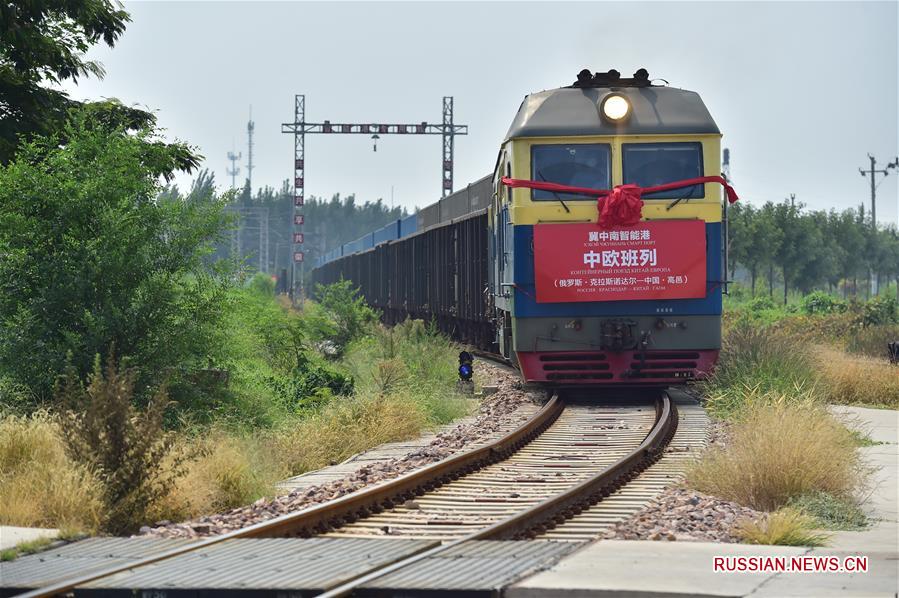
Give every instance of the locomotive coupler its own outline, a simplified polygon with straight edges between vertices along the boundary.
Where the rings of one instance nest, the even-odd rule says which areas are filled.
[[[634,335],[635,322],[631,320],[617,319],[603,320],[600,325],[600,344],[602,349],[614,351],[620,351],[632,349],[637,345]]]

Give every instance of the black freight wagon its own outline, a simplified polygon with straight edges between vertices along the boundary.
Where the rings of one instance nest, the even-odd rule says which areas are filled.
[[[313,282],[326,284],[348,279],[358,286],[367,303],[381,312],[385,324],[394,324],[412,318],[436,323],[439,329],[459,341],[486,348],[495,341],[494,328],[487,307],[488,234],[486,208],[492,196],[492,185],[490,177],[485,178],[419,211],[417,215],[417,232],[394,240],[389,240],[363,251],[343,256],[323,264],[313,271]]]

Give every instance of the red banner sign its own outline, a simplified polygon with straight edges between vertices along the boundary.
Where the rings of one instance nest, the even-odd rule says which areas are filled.
[[[538,224],[534,227],[534,257],[537,298],[538,303],[662,299],[703,298],[706,292],[706,249],[705,222],[698,220],[668,220],[664,221],[642,221],[629,228],[602,229],[594,223]]]

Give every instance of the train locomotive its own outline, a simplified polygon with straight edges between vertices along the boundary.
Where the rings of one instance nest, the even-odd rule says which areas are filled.
[[[720,351],[722,296],[726,286],[726,206],[738,196],[720,174],[721,134],[698,93],[653,83],[643,68],[628,79],[613,71],[599,74],[581,70],[574,85],[526,95],[499,149],[494,172],[410,216],[335,249],[319,258],[311,278],[318,283],[350,279],[389,325],[411,317],[430,321],[462,342],[497,351],[518,364],[524,381],[549,386],[667,386],[708,377]]]

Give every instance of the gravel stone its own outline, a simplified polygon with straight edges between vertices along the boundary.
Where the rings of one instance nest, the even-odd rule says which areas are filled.
[[[741,505],[681,487],[673,487],[666,490],[640,511],[614,526],[603,535],[604,539],[648,540],[659,541],[692,541],[736,543],[740,541],[734,530],[735,524],[743,520],[758,520],[765,514]]]

